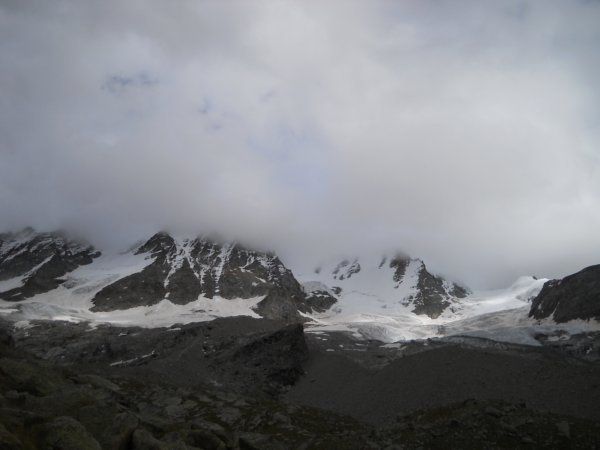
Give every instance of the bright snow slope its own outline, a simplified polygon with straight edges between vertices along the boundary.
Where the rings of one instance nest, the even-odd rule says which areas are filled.
[[[600,323],[580,321],[563,324],[557,324],[550,320],[540,322],[528,317],[531,299],[538,294],[547,279],[536,279],[532,277],[520,277],[509,289],[475,292],[462,299],[456,299],[444,313],[435,319],[413,313],[409,298],[415,294],[419,268],[423,262],[414,258],[409,264],[400,283],[393,280],[393,269],[386,265],[362,264],[363,270],[341,280],[332,278],[331,271],[322,269],[317,272],[297,277],[307,290],[316,290],[336,286],[343,288],[337,302],[329,311],[321,314],[304,315],[311,319],[307,331],[314,332],[341,330],[351,332],[356,338],[375,339],[390,343],[399,341],[456,335],[468,335],[488,338],[500,341],[534,345],[540,345],[533,335],[542,332],[550,333],[560,329],[570,333],[600,329]]]

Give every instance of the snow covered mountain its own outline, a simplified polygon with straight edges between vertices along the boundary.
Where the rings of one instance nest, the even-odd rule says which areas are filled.
[[[391,313],[400,311],[404,313],[409,312],[419,315],[425,315],[433,319],[437,318],[447,310],[454,311],[459,307],[459,300],[467,296],[469,291],[456,283],[447,281],[440,277],[430,273],[422,260],[397,253],[395,257],[371,258],[360,258],[345,259],[337,263],[319,266],[313,273],[302,276],[309,289],[315,290],[315,281],[327,287],[341,299],[341,304],[349,307],[353,304],[359,309],[370,309],[368,304],[373,302],[378,308]]]
[[[421,260],[401,256],[377,261],[344,260],[328,270],[321,270],[317,282],[301,285],[293,274],[275,254],[248,249],[235,242],[223,242],[205,237],[175,237],[161,231],[124,254],[103,255],[91,247],[69,240],[60,233],[39,233],[27,228],[20,233],[3,235],[0,250],[0,300],[19,301],[32,298],[43,301],[59,294],[64,298],[77,298],[93,313],[150,307],[166,301],[174,305],[187,305],[200,299],[261,299],[251,307],[262,316],[288,320],[300,319],[298,312],[309,315],[326,312],[340,299],[357,301],[357,308],[368,310],[373,302],[380,302],[391,311],[397,306],[416,314],[436,318],[446,310],[455,308],[458,300],[467,294],[466,289],[430,274]]]
[[[0,234],[0,315],[18,323],[36,319],[83,321],[154,327],[210,320],[219,317],[244,315],[274,319],[286,322],[305,322],[307,331],[317,333],[330,330],[348,331],[358,338],[378,339],[384,342],[464,334],[535,345],[535,333],[556,330],[560,321],[571,321],[560,329],[573,331],[599,328],[597,321],[583,322],[571,319],[598,318],[597,299],[598,267],[592,267],[560,282],[524,277],[505,290],[471,293],[465,288],[429,272],[423,261],[403,255],[381,258],[354,258],[325,264],[309,274],[296,275],[273,253],[249,249],[235,242],[223,242],[205,237],[177,237],[164,233],[158,233],[128,251],[120,253],[100,252],[89,245],[70,240],[61,233],[39,233],[26,229],[18,233]],[[570,300],[578,291],[583,303]]]
[[[337,300],[333,297],[314,296],[305,292],[292,273],[275,254],[248,249],[235,242],[224,243],[204,237],[177,237],[161,232],[127,252],[118,254],[102,254],[90,247],[68,240],[59,233],[36,233],[30,228],[19,233],[1,235],[0,260],[0,299],[7,301],[41,305],[47,310],[52,305],[75,309],[75,317],[97,313],[106,313],[146,308],[162,306],[185,306],[179,313],[203,312],[210,311],[216,315],[248,314],[290,321],[302,321],[298,312],[313,313],[327,309]]]
[[[274,254],[249,250],[236,243],[218,243],[205,238],[175,238],[166,233],[157,233],[146,242],[133,251],[134,255],[143,255],[148,264],[141,270],[111,283],[96,294],[93,299],[94,311],[107,311],[156,304],[164,298],[175,304],[185,304],[195,300],[201,295],[209,299],[218,296],[225,299],[244,298],[253,298],[266,295],[275,288],[284,291],[292,298],[299,301],[303,298],[302,289],[292,274]]]

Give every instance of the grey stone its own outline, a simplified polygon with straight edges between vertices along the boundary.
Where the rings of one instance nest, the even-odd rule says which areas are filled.
[[[85,427],[79,422],[71,417],[65,416],[55,418],[52,422],[36,426],[32,429],[34,433],[38,438],[44,448],[51,448],[57,450],[100,450],[101,448],[97,440],[89,434]]]
[[[556,428],[559,436],[566,438],[570,438],[571,435],[570,431],[570,427],[569,423],[565,421],[561,421],[561,422],[556,423]]]

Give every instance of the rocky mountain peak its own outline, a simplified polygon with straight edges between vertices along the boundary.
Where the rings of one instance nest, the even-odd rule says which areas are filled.
[[[158,232],[141,245],[135,250],[135,254],[149,253],[154,256],[160,253],[168,252],[172,250],[175,245],[175,241],[168,233],[164,232]]]
[[[327,286],[330,292],[342,295],[367,295],[366,301],[374,297],[384,304],[392,306],[400,304],[409,308],[414,314],[423,314],[435,319],[452,306],[458,299],[464,297],[470,293],[467,289],[455,283],[447,281],[440,277],[429,272],[424,262],[417,258],[412,258],[403,252],[395,252],[392,257],[385,255],[379,258],[361,258],[357,257],[345,258],[338,262],[331,265],[321,265],[311,277]],[[325,291],[320,289],[321,294]]]
[[[133,252],[137,255],[147,255],[148,264],[142,270],[122,278],[100,290],[93,299],[93,311],[104,311],[151,305],[166,299],[176,304],[185,304],[195,301],[200,296],[210,299],[217,297],[225,299],[246,299],[265,297],[258,309],[263,316],[279,316],[285,313],[286,322],[293,316],[300,320],[297,310],[308,312],[312,310],[307,296],[293,274],[273,252],[250,249],[237,242],[218,242],[204,236],[194,237],[175,237],[162,232],[154,235]],[[289,303],[283,308],[283,302]]]

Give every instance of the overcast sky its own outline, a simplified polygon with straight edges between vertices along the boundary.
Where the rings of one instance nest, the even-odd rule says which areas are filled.
[[[98,245],[124,245],[162,227],[184,233],[215,231],[274,248],[293,264],[317,261],[325,255],[402,250],[424,259],[430,268],[478,288],[503,286],[521,274],[558,277],[600,261],[600,2],[587,0],[491,1],[159,1],[58,1],[0,0],[0,230],[31,225],[39,229],[67,228],[82,234]]]

